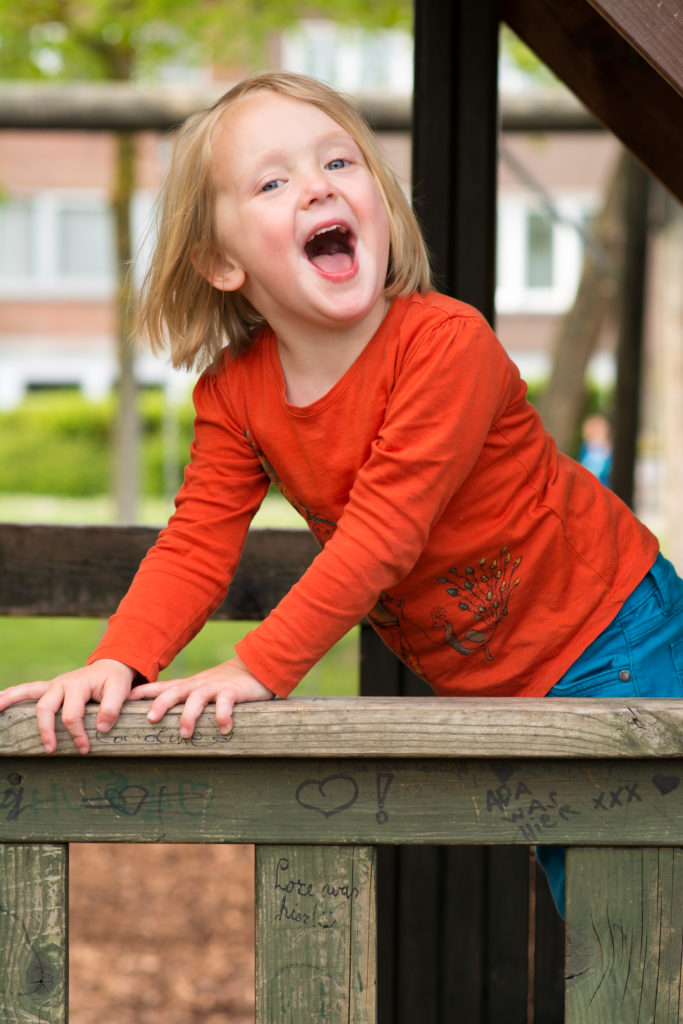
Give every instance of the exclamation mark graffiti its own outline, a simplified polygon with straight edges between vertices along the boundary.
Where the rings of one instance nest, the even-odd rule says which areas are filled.
[[[393,779],[393,773],[382,773],[380,771],[377,775],[377,799],[379,810],[376,815],[376,822],[381,825],[387,822],[389,816],[384,809],[384,805],[389,788]]]

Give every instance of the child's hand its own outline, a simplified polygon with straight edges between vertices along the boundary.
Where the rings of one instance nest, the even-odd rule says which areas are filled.
[[[235,658],[187,678],[143,684],[133,689],[132,699],[155,698],[147,716],[150,722],[158,722],[171,707],[184,702],[180,723],[180,734],[184,739],[192,736],[197,721],[207,704],[216,703],[215,717],[221,733],[228,733],[232,728],[232,713],[235,704],[246,702],[265,701],[273,698],[275,694],[253,676],[239,658]]]
[[[96,723],[99,731],[107,732],[116,721],[124,701],[128,698],[135,673],[129,666],[114,660],[102,659],[82,668],[60,675],[49,681],[41,681],[17,685],[0,692],[0,711],[23,700],[36,700],[36,714],[41,740],[46,751],[51,754],[56,748],[55,718],[61,706],[62,720],[80,753],[86,754],[90,748],[89,740],[83,722],[85,707],[89,700],[100,702]]]

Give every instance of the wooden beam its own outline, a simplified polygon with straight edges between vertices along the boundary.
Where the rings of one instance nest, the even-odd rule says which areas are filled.
[[[256,1024],[291,1021],[323,1021],[327,1024],[376,1024],[376,964],[375,849],[356,846],[269,846],[256,847]]]
[[[0,614],[34,616],[109,617],[125,593],[141,560],[158,535],[156,528],[132,526],[93,526],[0,524]],[[217,619],[262,620],[303,573],[320,548],[308,530],[254,530],[249,533],[238,569],[227,597],[214,615]]]
[[[496,758],[298,758],[132,757],[119,746],[105,759],[79,756],[6,758],[0,795],[0,843],[104,841],[139,842],[221,842],[365,845],[388,844],[478,846],[496,844],[527,848],[533,844],[632,846],[683,845],[683,793],[681,759],[635,760]],[[450,885],[431,893],[417,875],[415,887],[430,899],[422,906],[438,932]],[[398,901],[398,920],[416,928],[420,918],[419,903]],[[511,906],[497,882],[488,890],[501,899],[489,907],[494,917],[501,904]],[[401,985],[404,995],[413,997],[417,986]],[[426,939],[437,957],[436,935]],[[500,859],[491,869],[502,875]],[[515,916],[525,917],[518,904]]]
[[[633,46],[586,0],[565,0],[561,3],[549,3],[545,0],[501,0],[501,15],[510,27],[575,94],[598,119],[619,138],[646,167],[679,199],[683,199],[683,131],[683,98]]]
[[[480,0],[476,4],[462,0],[419,0],[415,6],[415,75],[413,125],[413,177],[415,206],[432,258],[438,288],[476,306],[492,322],[493,318],[495,263],[495,216],[496,204],[498,109],[497,73],[499,16],[497,0]]]
[[[297,698],[237,706],[232,734],[223,735],[217,730],[212,707],[204,712],[192,740],[179,739],[179,710],[170,711],[160,724],[152,725],[146,719],[149,701],[127,701],[115,727],[109,734],[98,734],[95,723],[97,708],[93,703],[86,709],[85,726],[91,742],[91,757],[111,756],[112,752],[152,758],[167,754],[184,757],[357,757],[588,758],[663,758],[679,756],[683,746],[683,702],[674,699],[640,700],[604,699],[510,699],[413,697],[403,698],[364,697],[360,698]],[[0,714],[0,757],[43,754],[32,705],[24,704],[8,708]],[[58,722],[58,755],[73,755],[73,747],[64,727]]]
[[[676,90],[683,95],[683,11],[680,0],[630,0],[626,3],[622,0],[589,0],[592,5],[643,57]]]
[[[656,849],[620,849],[616,848],[572,849],[567,853],[568,930],[567,953],[567,1024],[634,1024],[639,1021],[657,1024],[677,1024],[681,1019],[681,950],[683,943],[683,924],[680,909],[683,898],[683,851],[672,846]]]
[[[68,1013],[67,871],[68,850],[66,845],[0,844],[0,985],[0,1020],[10,1022],[52,1024],[66,1024]]]
[[[0,129],[40,131],[168,131],[175,128],[190,115],[212,104],[220,95],[223,89],[201,90],[147,87],[126,83],[53,83],[3,82],[0,94]],[[532,101],[527,96],[505,96],[501,98],[501,123],[504,131],[583,131],[602,130],[602,126],[570,93],[560,94],[553,90],[536,92]],[[379,98],[367,92],[354,97],[362,113],[377,131],[410,132],[412,128],[411,98]]]

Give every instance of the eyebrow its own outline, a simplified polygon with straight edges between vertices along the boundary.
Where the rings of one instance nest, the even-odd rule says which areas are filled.
[[[270,167],[275,167],[283,165],[287,162],[284,150],[275,147],[266,151],[256,159],[254,163],[239,180],[252,179]],[[337,145],[352,145],[362,158],[365,158],[360,146],[353,136],[339,125],[338,130],[327,133],[320,138],[317,143],[318,148],[323,149]]]

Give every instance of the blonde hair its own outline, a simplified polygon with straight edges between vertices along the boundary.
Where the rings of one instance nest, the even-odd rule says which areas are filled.
[[[214,228],[215,191],[212,176],[211,146],[214,127],[231,103],[256,91],[269,90],[317,106],[349,133],[359,146],[382,195],[390,230],[390,254],[385,292],[389,298],[430,289],[429,259],[418,223],[368,124],[349,101],[327,86],[311,78],[295,74],[270,72],[251,75],[228,91],[211,108],[191,116],[179,131],[169,172],[158,201],[155,250],[143,283],[137,320],[139,329],[156,351],[169,345],[173,364],[187,369],[201,369],[210,366],[226,343],[236,355],[248,349],[266,321],[239,291],[221,291],[210,284],[197,268],[203,255],[208,258],[219,249]]]

